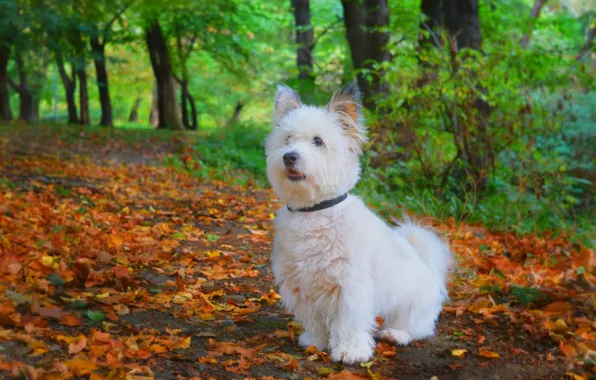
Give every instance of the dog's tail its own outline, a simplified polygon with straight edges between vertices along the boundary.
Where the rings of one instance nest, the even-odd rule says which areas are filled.
[[[443,282],[452,263],[452,255],[446,243],[434,232],[427,227],[423,227],[408,219],[401,221],[396,229],[397,234],[407,239],[412,246],[413,246],[427,266],[441,277]]]

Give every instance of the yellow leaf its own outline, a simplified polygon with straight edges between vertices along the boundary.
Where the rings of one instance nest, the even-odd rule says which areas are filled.
[[[582,375],[580,374],[576,374],[571,372],[567,372],[566,375],[569,376],[569,379],[576,380],[587,380],[587,376]]]
[[[461,358],[464,357],[464,356],[467,351],[466,349],[454,349],[450,351],[452,355],[453,356]]]
[[[500,355],[496,352],[482,350],[479,352],[479,356],[480,356],[493,359],[500,358]]]
[[[45,254],[42,258],[42,263],[44,266],[51,267],[54,261],[54,258],[51,256],[45,256]]]
[[[206,254],[207,256],[211,258],[218,257],[220,256],[221,252],[219,251],[208,251]]]
[[[97,365],[93,361],[79,358],[75,358],[64,363],[65,366],[77,376],[81,376],[89,373],[97,368]]]
[[[124,239],[119,235],[115,234],[111,234],[108,239],[108,245],[110,248],[114,248],[121,247],[124,243]]]
[[[274,331],[275,336],[279,338],[285,338],[289,337],[289,331],[279,330],[279,329]]]

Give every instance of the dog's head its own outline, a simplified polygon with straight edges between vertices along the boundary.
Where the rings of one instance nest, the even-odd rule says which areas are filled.
[[[279,86],[275,97],[274,126],[266,141],[267,171],[269,180],[278,196],[291,207],[295,208],[311,206],[319,202],[337,197],[353,188],[359,179],[360,171],[359,157],[362,143],[366,140],[366,134],[361,119],[358,87],[352,84],[336,92],[326,106],[322,108],[302,104],[298,95],[291,89],[285,86]]]

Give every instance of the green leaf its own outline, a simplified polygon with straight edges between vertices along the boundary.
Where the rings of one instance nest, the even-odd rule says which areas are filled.
[[[60,186],[56,186],[55,191],[60,195],[65,197],[70,196],[71,196],[71,191]]]
[[[208,241],[212,242],[216,241],[220,239],[220,236],[215,234],[206,234],[206,237]]]
[[[87,317],[93,321],[98,322],[100,322],[104,320],[105,319],[105,315],[100,311],[96,311],[88,310],[87,313]]]
[[[586,273],[585,267],[581,266],[578,268],[577,268],[576,272],[578,275],[582,275]]]
[[[319,367],[317,370],[318,375],[323,376],[327,376],[333,373],[334,371],[334,369],[333,368],[325,367]]]

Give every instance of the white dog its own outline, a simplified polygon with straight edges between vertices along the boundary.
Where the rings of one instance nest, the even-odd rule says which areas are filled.
[[[361,144],[366,141],[365,130],[361,122],[358,89],[354,84],[334,93],[329,104],[324,108],[302,105],[296,92],[285,86],[278,87],[275,101],[274,126],[266,142],[267,167],[268,177],[277,195],[287,206],[279,210],[275,222],[275,236],[272,260],[273,271],[285,305],[305,330],[298,340],[301,346],[315,346],[320,350],[329,349],[332,360],[353,363],[370,359],[374,348],[374,335],[404,345],[415,339],[432,336],[443,301],[447,298],[446,277],[451,255],[446,245],[433,233],[412,223],[393,229],[370,211],[358,197],[346,194],[359,181]],[[385,321],[379,332],[376,328],[376,316],[382,317]]]

